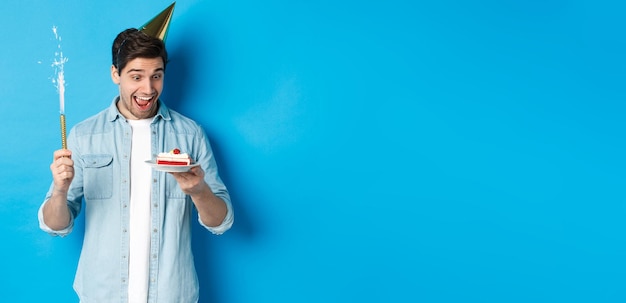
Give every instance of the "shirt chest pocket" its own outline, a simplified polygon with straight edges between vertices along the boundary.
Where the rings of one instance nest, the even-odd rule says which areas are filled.
[[[85,199],[107,199],[112,197],[113,177],[113,156],[106,154],[92,154],[83,156],[83,187]]]

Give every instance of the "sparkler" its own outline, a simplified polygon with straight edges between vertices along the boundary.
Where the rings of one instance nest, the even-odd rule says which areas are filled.
[[[52,81],[56,86],[59,95],[60,109],[60,118],[61,130],[62,148],[67,150],[66,133],[65,110],[65,102],[64,98],[65,88],[64,69],[64,65],[68,60],[63,54],[61,46],[61,38],[58,33],[57,27],[53,25],[52,30],[55,36],[57,43],[57,50],[55,53],[55,58],[52,65],[55,69],[55,77]]]

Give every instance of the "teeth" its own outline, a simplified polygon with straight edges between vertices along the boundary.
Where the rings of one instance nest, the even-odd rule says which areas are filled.
[[[136,98],[144,101],[148,101],[152,99],[152,97],[136,97]]]

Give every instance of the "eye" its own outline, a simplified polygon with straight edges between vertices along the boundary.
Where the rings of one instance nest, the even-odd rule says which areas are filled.
[[[141,80],[141,76],[137,75],[133,75],[132,77],[131,75],[131,79],[136,81]]]
[[[162,77],[164,76],[161,74],[156,74],[151,77],[156,80],[163,78]]]

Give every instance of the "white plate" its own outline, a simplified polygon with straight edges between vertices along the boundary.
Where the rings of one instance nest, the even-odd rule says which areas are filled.
[[[146,160],[145,163],[146,163],[150,166],[156,170],[166,172],[186,172],[190,170],[190,169],[194,167],[199,166],[199,163],[195,163],[190,165],[164,165],[156,164],[156,160]]]

